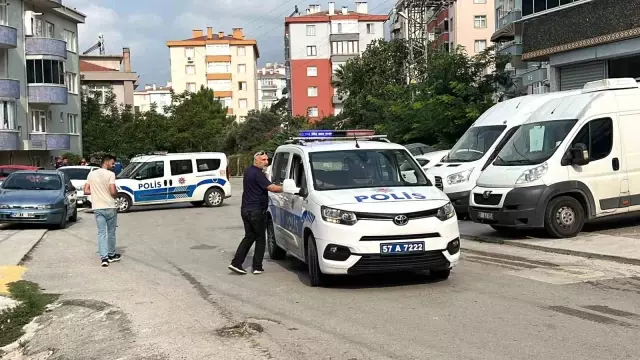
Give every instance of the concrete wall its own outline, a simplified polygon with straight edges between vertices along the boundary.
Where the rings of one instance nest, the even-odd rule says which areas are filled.
[[[312,59],[329,59],[331,55],[331,48],[329,38],[331,33],[330,23],[309,23],[309,25],[316,25],[315,36],[306,36],[306,23],[295,23],[289,24],[290,28],[290,36],[291,60]],[[317,52],[317,56],[307,56],[307,46],[310,46],[315,44]]]
[[[495,30],[495,0],[488,0],[483,4],[475,4],[473,0],[458,0],[453,7],[454,29],[454,44],[464,46],[468,55],[475,55],[475,40],[485,40],[487,48],[492,45],[490,39]],[[486,16],[487,28],[479,29],[474,28],[474,16],[482,15]]]
[[[257,64],[256,54],[253,47],[245,45],[245,56],[238,55],[238,50],[239,45],[231,45],[231,61],[232,85],[233,97],[232,95],[233,110],[233,114],[237,116],[247,116],[249,110],[254,110],[258,108],[258,102],[257,97],[258,85],[256,80]],[[241,109],[239,106],[240,99],[247,99],[247,108]],[[239,82],[243,81],[247,83],[247,89],[243,91],[239,91]],[[238,65],[245,64],[246,70],[244,74],[238,73]]]
[[[368,44],[375,40],[380,39],[384,39],[384,22],[368,22],[362,21],[358,23],[359,39],[359,51],[361,55],[366,49]],[[367,24],[374,24],[374,34],[368,34],[367,32]]]
[[[195,75],[187,75],[185,71],[185,66],[192,63],[187,63],[187,58],[185,54],[185,47],[169,47],[171,63],[171,77],[172,85],[176,93],[181,93],[185,91],[187,82],[196,82],[196,89],[207,85],[206,74],[206,51],[204,46],[196,46],[194,53],[194,60],[192,64],[196,67]]]

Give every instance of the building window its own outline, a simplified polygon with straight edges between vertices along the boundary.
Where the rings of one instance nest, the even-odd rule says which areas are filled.
[[[486,0],[474,0],[474,4],[486,4]]]
[[[307,51],[307,56],[317,56],[317,49],[315,45],[311,46],[308,46],[306,47]]]
[[[337,41],[332,43],[332,55],[353,55],[359,53],[359,41]]]
[[[317,97],[318,95],[318,88],[316,87],[308,87],[308,97]]]
[[[375,34],[375,28],[373,23],[369,23],[367,24],[366,25],[366,33],[369,34]]]
[[[191,58],[193,60],[195,57],[195,48],[191,47],[187,47],[186,49],[185,47],[185,55],[187,58]]]
[[[243,109],[248,107],[248,103],[247,99],[239,99],[239,108],[242,108]]]
[[[245,74],[246,72],[246,65],[244,64],[238,64],[238,73],[241,74]]]
[[[316,77],[317,75],[317,67],[313,66],[315,67],[307,67],[307,76],[310,77]]]
[[[487,28],[487,19],[486,15],[481,15],[477,16],[474,16],[474,28]]]
[[[207,44],[205,50],[206,48],[206,55],[231,55],[230,47],[229,44]]]
[[[228,108],[232,108],[232,98],[230,97],[218,97],[217,99],[223,106]]]
[[[77,40],[76,33],[72,31],[65,29],[63,31],[63,36],[66,43],[66,47],[67,51],[76,52],[77,52]]]
[[[309,36],[315,36],[316,34],[316,26],[314,25],[306,25],[306,35]]]
[[[196,91],[196,83],[192,82],[188,82],[187,84],[186,82],[186,87],[187,91],[195,93]]]
[[[9,7],[7,0],[0,0],[0,25],[2,25],[9,26],[8,11],[9,10],[8,5]]]
[[[111,87],[107,85],[88,85],[87,87],[88,93],[92,96],[96,96],[98,97],[98,101],[102,104],[106,103],[106,101],[107,97],[111,90]]]
[[[16,129],[16,120],[17,110],[15,101],[8,101],[0,101],[0,120],[3,120],[0,124],[0,129],[5,130],[12,130]]]
[[[263,86],[273,86],[274,84],[274,79],[269,78],[267,79],[262,79],[261,81]]]
[[[523,17],[545,11],[562,6],[570,4],[576,2],[581,2],[584,0],[550,0],[546,1],[542,0],[522,0],[522,15]]]
[[[244,46],[239,46],[237,49],[237,55],[240,56],[245,56],[246,54],[246,47]]]
[[[307,110],[307,115],[310,117],[318,117],[318,108],[316,107],[309,107]]]
[[[65,85],[65,78],[64,61],[36,59],[38,60],[26,60],[27,72],[27,83],[37,83],[56,84]]]
[[[67,72],[66,75],[66,83],[68,90],[69,93],[76,94],[78,93],[77,84],[77,74],[69,72]]]
[[[231,85],[232,81],[230,80],[208,80],[207,82],[207,86],[215,92],[216,91],[231,91]]]
[[[475,40],[474,49],[476,53],[480,53],[486,49],[487,44],[486,40]]]
[[[343,31],[343,25],[342,23],[338,23],[337,26],[337,33],[342,33]]]
[[[35,18],[32,24],[32,31],[35,37],[50,38],[54,38],[55,33],[54,28],[55,30],[54,24],[40,19]]]
[[[67,114],[68,127],[70,135],[71,134],[79,134],[79,131],[77,123],[77,114]]]
[[[42,110],[33,110],[32,113],[32,132],[35,133],[46,133],[47,127],[47,112]]]
[[[210,73],[231,73],[230,66],[231,66],[230,62],[208,62],[207,65],[207,72]]]
[[[238,82],[238,89],[241,91],[246,91],[247,89],[247,82],[243,81],[239,81],[241,82]]]
[[[196,65],[186,65],[185,68],[185,73],[189,75],[194,75],[196,73],[195,66]]]

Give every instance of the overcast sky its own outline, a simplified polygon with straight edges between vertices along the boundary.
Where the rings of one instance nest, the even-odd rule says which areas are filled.
[[[191,29],[206,29],[207,25],[213,27],[213,32],[223,31],[230,34],[233,27],[243,27],[247,38],[257,39],[260,52],[259,65],[273,61],[283,62],[284,53],[283,44],[284,18],[292,13],[296,4],[303,13],[309,4],[320,4],[323,10],[328,9],[328,1],[308,0],[304,3],[297,0],[63,0],[64,6],[73,7],[87,16],[86,23],[79,26],[80,53],[84,51],[97,42],[99,32],[104,35],[106,54],[120,54],[123,46],[131,48],[133,70],[140,75],[140,87],[147,83],[163,84],[170,80],[168,49],[165,44],[167,40],[181,40],[191,37]],[[388,14],[396,0],[370,0],[368,5],[369,13]],[[355,10],[355,1],[349,0],[336,1],[336,9],[346,5],[351,10]]]

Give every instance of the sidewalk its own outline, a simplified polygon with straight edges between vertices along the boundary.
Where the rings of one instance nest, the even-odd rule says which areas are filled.
[[[564,239],[533,237],[534,233],[527,231],[522,231],[522,236],[517,238],[501,236],[489,226],[466,221],[459,221],[460,234],[463,239],[494,243],[527,248],[555,253],[607,260],[636,265],[640,265],[640,239],[630,237],[609,235],[596,232],[583,232],[574,238]]]
[[[42,238],[48,230],[44,229],[18,229],[10,227],[0,226],[0,267],[5,266],[12,266],[19,265],[26,254],[28,254]]]

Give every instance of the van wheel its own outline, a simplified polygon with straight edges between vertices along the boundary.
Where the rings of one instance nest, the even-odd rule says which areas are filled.
[[[310,283],[311,287],[322,286],[326,284],[326,275],[322,273],[320,268],[319,263],[318,253],[314,236],[310,234],[308,239],[307,254],[307,260]]]
[[[214,188],[210,188],[205,194],[204,201],[207,207],[218,207],[222,205],[224,199],[222,193],[219,189]]]
[[[115,199],[116,206],[117,212],[121,213],[125,213],[129,211],[131,207],[132,201],[130,197],[126,194],[120,193],[118,193]]]
[[[574,198],[569,196],[561,196],[551,200],[547,206],[545,213],[545,219],[544,226],[548,234],[557,238],[568,238],[575,237],[581,231],[585,221],[585,211],[581,204]]]
[[[275,233],[272,219],[270,217],[267,221],[267,227],[266,231],[268,251],[270,259],[277,260],[282,260],[286,258],[286,251],[277,245],[275,237]]]

